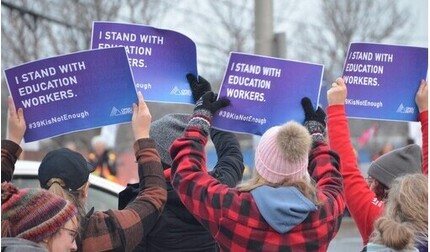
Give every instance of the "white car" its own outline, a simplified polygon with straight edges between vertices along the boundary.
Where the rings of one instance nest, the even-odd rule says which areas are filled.
[[[118,209],[118,194],[126,187],[112,182],[103,178],[90,174],[89,181],[90,185],[87,203],[87,211],[92,207],[94,207],[96,211],[101,211],[111,209]],[[18,160],[15,165],[15,169],[12,181],[18,188],[24,188],[29,187],[36,188],[40,188],[39,181],[37,177],[40,162],[36,161]]]

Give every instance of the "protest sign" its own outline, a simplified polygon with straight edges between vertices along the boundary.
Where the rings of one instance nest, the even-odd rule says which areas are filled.
[[[197,76],[197,60],[195,43],[190,39],[184,35],[174,31],[159,29],[148,26],[132,24],[109,22],[93,22],[93,26],[91,48],[107,48],[111,47],[124,46],[128,55],[130,64],[134,78],[137,91],[141,91],[147,101],[174,103],[194,104],[189,84],[186,78],[186,73],[191,73]]]
[[[418,111],[415,101],[415,96],[422,79],[426,79],[428,63],[427,48],[369,43],[351,43],[346,57],[343,71],[343,75],[348,89],[348,95],[345,103],[347,116],[350,118],[357,118],[372,119],[394,121],[417,121]]]
[[[9,90],[15,104],[16,108],[23,108],[27,127],[24,138],[25,142],[30,142],[71,132],[113,124],[123,123],[131,121],[133,103],[137,103],[137,95],[131,71],[126,53],[123,47],[85,51],[34,61],[10,68],[4,71]]]
[[[213,121],[213,127],[234,132],[262,135],[268,129],[273,126],[280,125],[290,120],[294,120],[300,123],[304,122],[304,112],[300,102],[303,97],[309,97],[316,107],[318,103],[323,71],[323,65],[287,60],[263,56],[254,55],[232,52],[230,56],[224,79],[220,88],[219,97],[226,97],[232,102],[229,106],[219,110],[214,116]]]

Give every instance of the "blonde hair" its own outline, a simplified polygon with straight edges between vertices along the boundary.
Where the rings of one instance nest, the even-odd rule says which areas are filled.
[[[374,232],[372,233],[370,241],[375,243],[382,244],[388,247],[399,250],[412,248],[422,242],[426,242],[428,235],[428,178],[422,174],[408,174],[394,180],[388,195],[385,206],[384,215],[377,220],[374,225]]]
[[[54,194],[55,194],[71,202],[77,207],[78,211],[78,221],[80,222],[83,217],[85,216],[86,212],[84,199],[83,195],[87,192],[84,191],[88,184],[88,182],[85,183],[79,188],[75,191],[69,191],[66,186],[64,181],[62,179],[58,178],[51,178],[47,183],[47,190]]]
[[[308,172],[306,172],[304,176],[300,179],[291,181],[291,180],[287,178],[279,183],[274,184],[274,183],[269,182],[262,177],[256,170],[253,177],[247,181],[240,184],[235,187],[241,192],[247,192],[251,191],[256,188],[261,186],[266,185],[273,187],[286,187],[290,186],[294,187],[300,191],[303,195],[316,205],[319,206],[323,203],[318,201],[316,194],[317,190],[315,186],[312,182]]]

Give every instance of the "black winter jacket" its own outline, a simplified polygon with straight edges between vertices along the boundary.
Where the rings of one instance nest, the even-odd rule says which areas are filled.
[[[169,180],[166,180],[168,195],[166,204],[163,212],[157,223],[147,236],[139,245],[134,251],[159,251],[161,252],[172,251],[178,252],[182,251],[191,252],[193,251],[206,252],[218,251],[218,247],[210,234],[193,216],[185,207],[172,187]],[[232,187],[236,186],[242,179],[244,168],[243,156],[236,136],[232,133],[222,131],[215,129],[211,129],[211,138],[216,150],[218,159],[216,166],[209,172],[213,177],[218,179],[222,183]],[[122,209],[133,199],[139,190],[138,184],[129,184],[125,190],[119,194],[119,208]]]

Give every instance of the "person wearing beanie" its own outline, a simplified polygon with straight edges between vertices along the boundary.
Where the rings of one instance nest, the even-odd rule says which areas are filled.
[[[309,98],[302,99],[302,105],[305,112],[304,126],[294,121],[270,128],[262,136],[255,152],[255,172],[253,178],[233,188],[226,186],[207,174],[204,151],[213,115],[221,108],[229,105],[229,100],[223,97],[217,100],[213,92],[206,92],[198,102],[182,136],[174,142],[170,149],[173,161],[171,179],[171,183],[185,206],[194,216],[215,238],[221,251],[327,251],[330,242],[338,232],[345,207],[338,155],[330,150],[325,140],[325,113],[320,107],[315,111]]]
[[[390,190],[388,194],[383,215],[376,220],[374,230],[370,237],[370,241],[365,248],[368,252],[375,251],[403,251],[428,252],[428,177],[422,174],[416,173],[401,176],[392,181]]]
[[[80,153],[63,148],[49,152],[42,161],[39,168],[39,181],[42,187],[72,202],[78,208],[80,228],[80,234],[77,240],[78,251],[132,251],[140,241],[136,236],[144,236],[152,229],[163,209],[167,196],[160,159],[155,147],[155,141],[148,136],[151,122],[151,115],[140,91],[137,95],[139,104],[133,104],[133,112],[131,124],[135,140],[134,146],[141,188],[136,198],[123,210],[94,211],[93,207],[86,215],[84,207],[86,203],[89,185],[88,178],[93,169]],[[19,144],[23,137],[25,130],[25,123],[21,108],[16,111],[13,102],[9,102],[9,110],[10,118],[8,124],[14,127],[8,127],[10,135],[8,140],[2,140],[2,180],[9,181],[12,177],[15,163],[21,151]]]
[[[375,221],[384,211],[384,202],[390,189],[393,180],[406,174],[422,173],[427,175],[428,169],[428,87],[426,81],[422,80],[417,92],[415,100],[419,111],[419,120],[422,126],[422,136],[423,148],[413,144],[388,152],[372,162],[369,168],[368,173],[371,183],[367,183],[361,172],[354,152],[345,110],[345,100],[347,96],[347,89],[343,78],[338,78],[327,92],[327,98],[328,102],[327,113],[328,134],[330,146],[339,153],[342,163],[342,167],[341,172],[344,179],[344,186],[346,202],[350,213],[356,224],[363,240],[363,245],[367,244],[370,236],[373,231]]]
[[[78,224],[76,216],[77,212],[77,208],[71,203],[62,198],[42,189],[30,188],[19,189],[9,182],[4,182],[1,186],[2,190],[1,221],[2,230],[1,237],[14,237],[33,242],[39,245],[34,247],[46,248],[49,251],[76,251],[77,247],[75,239],[78,232]],[[28,242],[23,241],[19,243],[21,247],[26,244],[32,244]],[[2,246],[7,247],[9,246],[4,244],[2,238]],[[17,242],[17,239],[11,239],[11,242]]]
[[[406,146],[389,152],[381,156],[377,159],[372,162],[368,170],[368,175],[380,183],[388,189],[391,187],[391,184],[396,178],[406,174],[421,173],[422,163],[422,152],[420,146],[415,144],[411,144]]]
[[[158,251],[162,252],[167,251],[197,251],[201,252],[208,251],[216,251],[217,247],[216,243],[211,235],[193,216],[185,207],[172,187],[170,180],[172,161],[169,150],[170,146],[177,138],[181,137],[192,114],[180,113],[172,113],[163,116],[151,124],[150,135],[155,141],[157,150],[159,152],[164,171],[168,195],[166,204],[163,212],[154,227],[134,251]],[[234,187],[241,181],[244,168],[244,164],[239,142],[234,134],[227,132],[210,128],[210,136],[215,148],[218,158],[215,167],[208,173],[222,183],[230,187]],[[210,84],[201,76],[197,78],[190,73],[187,77],[190,84],[194,99],[198,100],[201,95],[210,90]],[[138,184],[127,185],[127,188],[119,194],[120,209],[124,208],[128,203],[137,194],[138,188]]]
[[[22,141],[26,128],[22,107],[16,110],[12,99],[9,95],[8,102],[7,140],[1,140],[1,171],[2,193],[2,206],[1,251],[8,252],[36,252],[59,251],[76,251],[76,241],[74,239],[78,229],[77,210],[72,204],[61,198],[41,189],[28,189],[18,190],[11,182],[15,163],[22,151],[19,145]],[[47,226],[51,221],[45,222],[50,217],[59,218],[54,222],[52,227]],[[73,213],[73,217],[68,217],[69,213]],[[23,217],[31,217],[31,221],[30,219]],[[39,233],[35,231],[44,231]],[[51,198],[53,202],[49,202]],[[31,224],[28,226],[24,224]]]

